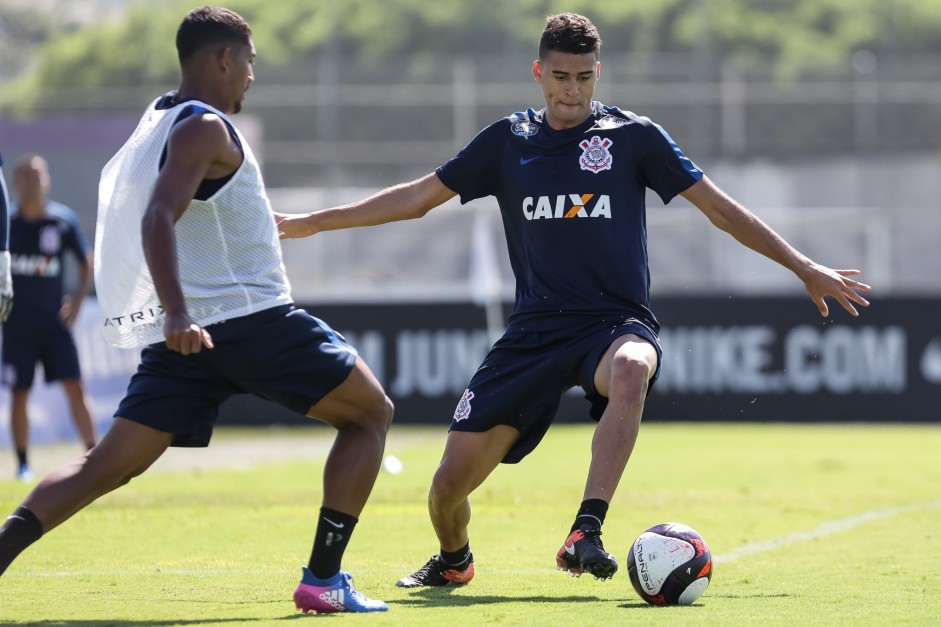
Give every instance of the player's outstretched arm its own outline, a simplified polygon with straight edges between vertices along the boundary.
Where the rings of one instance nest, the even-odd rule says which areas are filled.
[[[853,303],[865,307],[870,303],[858,293],[871,291],[870,286],[850,278],[859,274],[860,270],[852,269],[835,270],[816,263],[795,249],[756,216],[719,189],[706,176],[681,194],[702,211],[716,227],[731,234],[739,242],[791,270],[803,282],[808,293],[822,315],[827,316],[829,312],[825,297],[832,297],[853,316],[857,316],[858,312]]]
[[[421,178],[388,188],[363,200],[346,205],[303,214],[285,214],[274,212],[281,239],[306,237],[324,231],[378,225],[396,221],[420,218],[431,210],[455,196],[454,192],[444,185],[434,172]]]

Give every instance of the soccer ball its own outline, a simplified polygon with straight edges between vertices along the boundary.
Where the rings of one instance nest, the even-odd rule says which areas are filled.
[[[634,542],[628,556],[628,574],[634,589],[648,603],[656,605],[688,605],[694,602],[705,592],[712,575],[712,557],[709,547],[701,535],[693,529],[680,523],[663,523],[646,529]]]

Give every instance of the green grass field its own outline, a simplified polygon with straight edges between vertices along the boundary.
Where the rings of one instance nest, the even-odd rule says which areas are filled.
[[[502,466],[474,496],[471,536],[478,574],[468,587],[450,590],[401,590],[393,582],[421,565],[437,548],[424,506],[428,485],[443,446],[445,430],[395,426],[387,451],[405,463],[401,475],[382,473],[344,560],[362,592],[391,604],[386,614],[315,617],[296,614],[290,597],[309,553],[320,496],[322,453],[332,434],[327,428],[300,429],[288,439],[310,458],[299,461],[297,454],[226,469],[228,446],[244,446],[247,437],[264,449],[274,431],[220,431],[212,447],[223,468],[163,468],[102,499],[25,552],[0,579],[0,625],[276,625],[288,620],[329,620],[375,625],[511,624],[558,625],[941,624],[941,428],[936,426],[648,424],[643,427],[639,443],[605,524],[604,546],[618,557],[623,568],[612,580],[575,579],[554,569],[554,556],[580,503],[592,426],[556,425],[536,452],[517,466]],[[626,573],[626,554],[634,537],[649,526],[663,521],[681,521],[703,533],[717,562],[710,588],[692,607],[668,608],[649,607],[634,594]],[[25,496],[28,486],[0,479],[0,509],[5,515]],[[172,452],[197,457],[209,452]]]

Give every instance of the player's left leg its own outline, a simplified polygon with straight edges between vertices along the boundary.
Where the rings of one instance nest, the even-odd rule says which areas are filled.
[[[633,334],[620,336],[608,347],[598,364],[594,377],[595,392],[609,399],[592,439],[592,456],[582,503],[569,535],[557,556],[557,566],[577,576],[588,571],[597,578],[608,579],[617,571],[617,560],[604,550],[600,538],[604,518],[637,439],[649,382],[657,369],[659,357],[656,349],[648,340]]]
[[[73,422],[87,450],[95,445],[95,432],[90,409],[82,380],[78,378],[69,378],[61,380],[63,385]]]
[[[483,432],[450,431],[443,456],[434,476],[429,494],[429,512],[440,546],[440,551],[414,573],[401,579],[395,584],[399,587],[444,586],[467,584],[474,576],[473,556],[470,549],[468,528],[471,516],[470,494],[486,479],[507,455],[520,436],[520,432],[511,426],[499,424]]]
[[[42,337],[39,349],[39,360],[42,362],[47,382],[57,381],[62,383],[73,423],[87,450],[95,445],[95,435],[89,405],[82,381],[80,363],[77,347],[70,331],[62,325],[55,325]]]

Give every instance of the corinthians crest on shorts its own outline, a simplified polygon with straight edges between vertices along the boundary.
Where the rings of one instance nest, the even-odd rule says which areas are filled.
[[[579,146],[584,150],[579,159],[581,169],[595,173],[611,169],[613,158],[608,149],[614,142],[608,138],[602,138],[596,135],[587,140],[580,141]]]
[[[470,401],[474,398],[474,393],[468,389],[464,393],[457,406],[453,418],[453,420],[457,422],[469,418],[471,411],[471,405]]]

